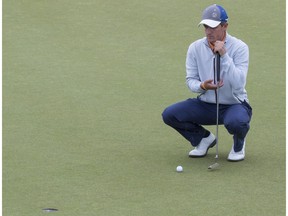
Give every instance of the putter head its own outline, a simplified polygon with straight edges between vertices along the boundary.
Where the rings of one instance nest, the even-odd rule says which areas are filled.
[[[221,165],[219,163],[215,163],[211,165],[207,168],[210,170],[213,170],[219,167]]]

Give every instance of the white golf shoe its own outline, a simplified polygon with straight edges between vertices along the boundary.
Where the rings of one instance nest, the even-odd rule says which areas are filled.
[[[210,132],[210,135],[207,137],[206,138],[202,138],[201,142],[193,150],[189,152],[189,157],[203,157],[207,155],[208,149],[213,147],[216,143],[216,139],[214,135]]]
[[[241,151],[237,152],[234,151],[234,145],[233,145],[231,150],[228,156],[227,160],[230,161],[235,162],[244,160],[245,156],[245,146],[246,142],[244,140],[244,144],[243,147]]]

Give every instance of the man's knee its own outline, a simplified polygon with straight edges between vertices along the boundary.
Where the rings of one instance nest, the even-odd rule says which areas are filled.
[[[162,113],[162,118],[165,124],[170,125],[171,125],[173,117],[172,113],[169,111],[169,108],[166,108]]]
[[[231,107],[230,111],[228,113],[225,117],[224,122],[224,124],[226,128],[230,134],[237,134],[241,136],[243,135],[244,136],[249,131],[250,127],[250,121],[251,117],[247,111],[246,108],[242,107],[244,106],[240,104],[239,105]]]
[[[163,122],[167,124],[168,120],[169,119],[168,114],[166,110],[166,109],[162,112],[162,116]]]
[[[250,127],[250,126],[249,122],[245,122],[240,120],[235,119],[233,120],[229,120],[231,121],[224,122],[224,124],[226,128],[230,134],[245,134],[249,131]]]

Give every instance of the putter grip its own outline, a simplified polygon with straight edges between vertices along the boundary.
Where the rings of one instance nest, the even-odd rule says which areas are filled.
[[[220,80],[220,55],[217,51],[216,56],[216,66],[217,76],[216,79],[218,83]]]

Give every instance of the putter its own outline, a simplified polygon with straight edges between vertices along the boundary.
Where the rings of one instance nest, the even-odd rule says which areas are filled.
[[[207,168],[212,170],[217,168],[221,165],[218,162],[219,155],[218,154],[218,144],[219,136],[218,132],[219,122],[219,91],[220,73],[220,55],[217,51],[216,56],[216,62],[214,58],[214,78],[216,74],[216,82],[217,86],[216,93],[216,150],[215,163],[209,166],[209,167]],[[215,67],[217,72],[215,75]]]

